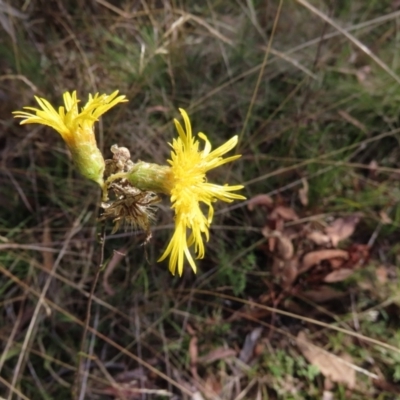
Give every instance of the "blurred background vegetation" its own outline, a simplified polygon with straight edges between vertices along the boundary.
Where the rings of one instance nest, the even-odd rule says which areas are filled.
[[[168,0],[14,0],[0,0],[0,397],[8,399],[339,399],[398,399],[400,383],[399,269],[400,265],[400,160],[399,131],[400,77],[400,2],[395,0],[348,1]],[[247,199],[266,193],[264,206],[247,207],[249,202],[218,205],[205,259],[198,262],[197,276],[187,269],[182,278],[170,276],[166,262],[156,263],[171,234],[173,219],[167,198],[160,206],[150,243],[141,247],[145,234],[127,229],[111,235],[111,226],[106,226],[105,265],[95,290],[87,337],[82,339],[89,295],[102,250],[98,240],[99,189],[76,173],[60,135],[40,125],[19,126],[10,113],[35,104],[34,95],[44,97],[58,107],[65,91],[76,90],[84,103],[89,93],[110,93],[117,89],[130,100],[109,112],[96,127],[99,144],[106,158],[110,158],[110,145],[128,146],[134,159],[163,164],[170,154],[169,143],[175,135],[172,122],[181,106],[190,113],[194,131],[206,132],[214,148],[238,133],[240,160],[209,175],[217,183],[243,184]],[[300,275],[305,254],[319,249],[345,250],[349,260],[344,268],[333,256]],[[340,220],[352,232],[338,233],[340,243],[315,243],[304,232],[325,232]],[[322,364],[334,365],[335,355],[342,358],[337,368],[352,378],[348,381]],[[269,230],[284,237],[275,251]],[[332,283],[325,277],[335,269],[343,274]],[[293,263],[279,270],[275,262],[290,259]],[[324,354],[325,362],[316,361],[315,348]],[[280,215],[271,222],[272,211]]]

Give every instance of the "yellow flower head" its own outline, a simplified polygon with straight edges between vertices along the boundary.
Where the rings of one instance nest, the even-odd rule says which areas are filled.
[[[59,107],[58,111],[44,98],[35,97],[41,109],[30,107],[23,108],[34,112],[18,111],[13,112],[15,117],[24,119],[20,124],[27,124],[36,123],[49,126],[56,130],[62,137],[71,152],[73,160],[81,174],[88,178],[102,185],[104,168],[104,160],[96,144],[93,126],[100,116],[119,103],[127,101],[124,96],[118,96],[118,91],[113,92],[111,95],[101,94],[89,95],[88,101],[79,112],[78,105],[79,99],[77,99],[76,91],[71,93],[65,92],[63,96],[64,106]]]
[[[193,137],[189,117],[184,110],[180,109],[185,125],[185,131],[178,121],[174,120],[179,136],[172,144],[171,160],[167,160],[171,166],[170,172],[167,176],[165,184],[170,188],[172,207],[175,211],[175,230],[171,240],[159,261],[163,260],[169,255],[169,268],[173,275],[178,268],[178,274],[182,275],[185,256],[196,273],[196,266],[189,249],[193,245],[196,254],[199,259],[204,258],[204,251],[203,234],[208,242],[209,236],[209,227],[212,221],[214,210],[212,204],[216,199],[231,203],[234,199],[245,199],[245,197],[231,192],[242,189],[243,185],[230,186],[226,185],[222,186],[206,182],[206,173],[210,170],[237,159],[241,156],[239,155],[232,156],[225,159],[221,157],[236,146],[239,137],[235,136],[215,150],[211,152],[211,145],[205,134],[199,132],[198,136],[205,142],[204,150],[199,150],[199,141]],[[200,203],[204,203],[208,208],[207,217],[201,210]],[[187,230],[191,231],[189,238]]]

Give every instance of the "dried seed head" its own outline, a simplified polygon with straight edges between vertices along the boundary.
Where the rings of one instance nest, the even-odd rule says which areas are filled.
[[[153,192],[145,191],[141,191],[126,182],[114,182],[110,184],[109,191],[113,193],[114,198],[107,202],[103,202],[101,206],[104,210],[100,217],[100,220],[112,219],[114,226],[112,233],[115,233],[123,225],[144,230],[147,234],[145,242],[149,240],[151,236],[150,229],[150,224],[155,219],[154,215],[156,211],[154,205],[160,201],[159,197]]]

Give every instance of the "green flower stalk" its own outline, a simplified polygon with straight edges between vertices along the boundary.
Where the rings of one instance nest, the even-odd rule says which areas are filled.
[[[70,151],[74,163],[78,170],[84,177],[97,183],[102,187],[104,183],[103,176],[105,166],[103,157],[97,146],[94,131],[94,123],[98,120],[100,116],[119,103],[127,101],[126,96],[118,96],[118,91],[113,92],[111,95],[101,94],[90,95],[87,102],[79,112],[76,91],[71,93],[65,92],[63,96],[64,106],[59,107],[58,111],[44,98],[35,97],[41,109],[30,107],[23,108],[34,112],[19,111],[13,112],[15,117],[24,119],[20,124],[26,124],[37,123],[49,126],[56,130],[62,137]]]

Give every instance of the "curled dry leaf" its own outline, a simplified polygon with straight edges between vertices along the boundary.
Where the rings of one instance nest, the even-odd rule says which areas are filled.
[[[201,364],[207,364],[212,363],[216,361],[230,357],[235,357],[237,352],[234,349],[230,348],[220,347],[215,349],[214,349],[207,354],[200,357],[198,357],[198,363]]]
[[[324,376],[334,382],[344,384],[350,389],[355,387],[356,379],[355,369],[351,365],[348,354],[345,359],[334,355],[315,345],[308,341],[305,333],[302,330],[298,335],[296,341],[298,347],[303,355],[311,364],[316,366]]]
[[[246,336],[245,341],[239,355],[239,358],[242,362],[247,363],[252,359],[254,351],[254,349],[261,336],[263,329],[262,327],[258,327],[254,329]]]
[[[377,171],[379,167],[379,166],[376,160],[373,160],[369,163],[368,168],[370,173],[370,177],[372,178],[376,177]]]
[[[342,258],[346,260],[349,258],[349,253],[346,251],[338,249],[324,249],[310,252],[306,254],[303,258],[301,265],[299,269],[299,274],[303,273],[310,269],[313,266],[318,264],[322,261],[337,258]]]
[[[321,246],[329,244],[331,241],[330,237],[327,235],[319,231],[311,231],[311,232],[307,234],[307,238],[313,242],[317,245]]]
[[[275,249],[278,256],[283,259],[287,260],[292,258],[294,253],[294,248],[291,240],[285,235],[280,232],[275,230],[271,230],[267,225],[261,231],[264,237],[268,238],[269,250],[273,253]]]
[[[270,252],[274,252],[277,242],[276,235],[276,231],[273,230],[267,226],[264,226],[261,231],[264,237],[268,239],[268,251]]]
[[[386,212],[382,210],[382,211],[379,212],[379,216],[382,223],[383,224],[392,224],[393,222],[393,221],[388,215]]]
[[[249,200],[247,206],[250,211],[255,210],[253,209],[257,206],[264,206],[268,208],[272,208],[274,203],[274,202],[271,197],[265,194],[261,194],[253,197]]]
[[[213,373],[209,373],[205,379],[204,386],[204,390],[205,394],[209,399],[218,398],[222,389],[221,377],[218,375]]]
[[[299,189],[298,194],[299,192],[299,197],[300,201],[303,206],[307,206],[309,202],[308,198],[308,194],[309,188],[308,181],[304,178],[302,178],[302,181],[303,187]]]
[[[325,228],[325,232],[329,237],[331,241],[333,247],[337,247],[338,243],[343,240],[348,238],[353,234],[356,227],[360,220],[360,214],[355,214],[343,218],[339,218],[334,221],[329,227]]]
[[[284,289],[289,289],[292,285],[296,279],[298,275],[298,266],[299,262],[297,256],[289,260],[283,260],[278,257],[274,257],[272,268],[272,274],[279,282]]]
[[[307,299],[312,301],[318,304],[333,300],[339,298],[340,298],[347,294],[345,292],[341,292],[327,285],[322,285],[317,288],[318,289],[313,290],[309,290],[305,292],[302,292],[301,295]]]
[[[384,284],[387,283],[388,279],[388,270],[385,265],[380,265],[376,270],[376,275],[377,279],[380,284]]]
[[[278,255],[285,260],[288,260],[292,258],[294,254],[294,247],[290,239],[285,236],[281,235],[277,237],[278,243],[277,245]]]
[[[298,275],[298,258],[296,257],[290,260],[285,260],[284,263],[282,271],[282,285],[284,289],[288,289],[292,286],[296,279]]]
[[[354,273],[353,269],[346,268],[342,268],[331,272],[324,278],[324,282],[329,283],[339,282],[344,280]]]
[[[277,257],[275,257],[273,258],[272,271],[272,275],[275,277],[279,277],[282,275],[282,271],[284,267],[284,261]]]
[[[278,219],[280,218],[287,221],[298,220],[299,218],[295,211],[292,208],[284,206],[278,206],[273,209],[269,216],[270,219]]]

